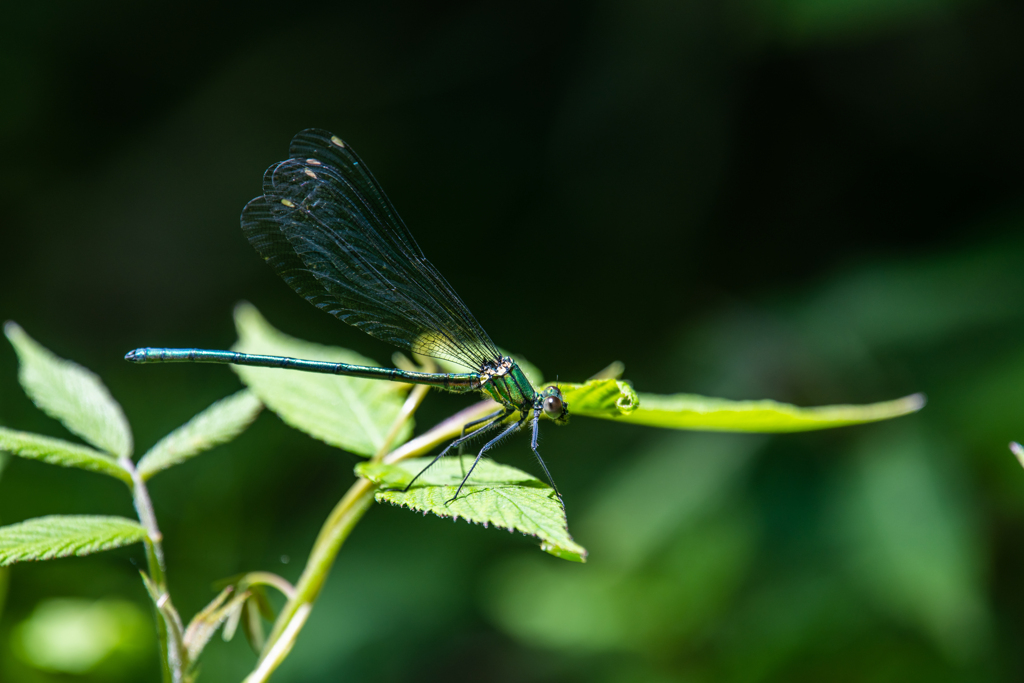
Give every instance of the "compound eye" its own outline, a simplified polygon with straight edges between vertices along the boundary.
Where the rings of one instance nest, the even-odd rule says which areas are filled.
[[[555,419],[561,417],[563,410],[563,401],[557,396],[548,396],[544,399],[543,406],[543,412],[549,417]]]

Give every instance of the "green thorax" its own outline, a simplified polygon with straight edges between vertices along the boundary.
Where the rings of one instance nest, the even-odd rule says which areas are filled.
[[[503,405],[519,409],[523,412],[533,408],[538,396],[532,385],[516,362],[508,357],[503,357],[501,362],[484,368],[481,373],[482,385],[480,389],[491,398]]]

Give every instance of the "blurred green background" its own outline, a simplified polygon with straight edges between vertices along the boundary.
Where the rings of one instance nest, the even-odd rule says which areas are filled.
[[[878,401],[923,390],[930,404],[918,415],[872,426],[772,437],[675,433],[581,419],[543,432],[543,452],[563,492],[575,538],[592,552],[587,565],[571,565],[539,552],[531,539],[377,506],[352,535],[292,655],[275,681],[1014,681],[1024,679],[1024,474],[1005,446],[1024,434],[1024,5],[1010,0],[643,0],[635,2],[517,3],[7,3],[0,31],[0,251],[0,313],[56,352],[98,372],[124,406],[141,450],[240,383],[228,369],[209,366],[133,367],[120,358],[140,345],[226,347],[234,341],[231,306],[246,298],[288,334],[352,348],[386,363],[392,350],[303,303],[265,266],[239,233],[238,214],[297,130],[325,127],[349,140],[371,167],[423,247],[498,343],[564,380],[582,380],[615,359],[640,391],[783,400],[803,405]],[[191,615],[214,596],[212,581],[261,568],[295,579],[322,520],[351,482],[356,457],[313,441],[266,413],[238,440],[157,478],[150,487],[164,534],[171,590],[180,612]],[[0,621],[0,681],[156,681],[158,677],[137,547],[90,557],[14,566]],[[0,522],[52,513],[134,514],[126,491],[114,480],[26,461],[9,461],[0,478]],[[0,347],[0,423],[66,437],[18,388],[14,353]],[[244,642],[217,640],[204,652],[202,681],[240,680],[255,661]],[[464,397],[431,395],[416,419],[421,430],[467,403]],[[500,449],[498,460],[533,471],[527,440],[518,438]],[[100,653],[72,648],[81,634],[105,634]],[[69,656],[47,659],[45,642],[59,642]]]

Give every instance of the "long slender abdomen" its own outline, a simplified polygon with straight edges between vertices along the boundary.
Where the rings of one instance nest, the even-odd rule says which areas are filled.
[[[458,393],[464,393],[480,389],[483,380],[479,373],[424,373],[404,371],[396,368],[389,368],[257,354],[250,354],[221,350],[155,348],[147,347],[133,350],[126,354],[125,359],[137,363],[164,363],[187,362],[229,364],[294,370],[427,385]]]

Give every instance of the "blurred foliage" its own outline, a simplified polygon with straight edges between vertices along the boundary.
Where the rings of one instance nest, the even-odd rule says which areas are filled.
[[[11,644],[16,655],[31,667],[48,672],[81,675],[102,668],[101,677],[111,680],[130,680],[150,654],[154,640],[150,615],[132,602],[113,600],[93,601],[67,598],[45,600],[38,604],[29,617],[19,624],[13,632]]]
[[[560,378],[586,378],[612,358],[623,359],[638,387],[654,392],[771,399],[799,405],[866,403],[920,391],[929,397],[925,411],[890,424],[772,437],[672,434],[584,419],[544,434],[543,451],[567,501],[575,538],[592,552],[582,567],[536,553],[531,540],[378,507],[353,534],[294,652],[274,680],[697,681],[853,680],[1014,681],[1023,678],[1024,476],[1005,444],[1020,437],[1024,401],[1023,140],[1017,84],[1024,79],[1024,11],[1018,2],[816,0],[672,3],[645,1],[521,5],[315,2],[288,16],[278,5],[11,4],[0,42],[0,196],[5,204],[0,319],[17,319],[58,353],[96,370],[122,401],[139,442],[152,443],[239,386],[231,372],[210,367],[130,368],[122,353],[141,345],[225,347],[234,339],[229,313],[236,300],[253,300],[281,329],[382,359],[390,351],[300,302],[243,243],[236,217],[292,134],[310,124],[331,128],[358,145],[421,244],[496,340]],[[216,596],[209,579],[264,567],[294,580],[320,523],[349,483],[356,461],[263,416],[239,439],[151,481],[179,609],[192,614]],[[66,681],[17,657],[14,634],[47,598],[129,599],[146,609],[134,549],[14,568],[0,624],[0,681],[19,683]],[[0,520],[7,524],[50,513],[134,516],[119,482],[16,459],[0,478]],[[15,354],[0,353],[0,422],[67,439],[15,389]],[[240,681],[253,661],[248,646],[212,641],[203,656],[203,678]],[[431,396],[417,416],[422,429],[464,405],[454,396]],[[530,472],[528,447],[509,443],[496,457]],[[615,508],[650,525],[632,538],[610,515]],[[529,600],[555,624],[530,619],[511,597]],[[101,667],[73,681],[119,680]],[[153,668],[135,670],[129,680],[156,680]],[[512,279],[534,286],[524,294],[504,286]]]

